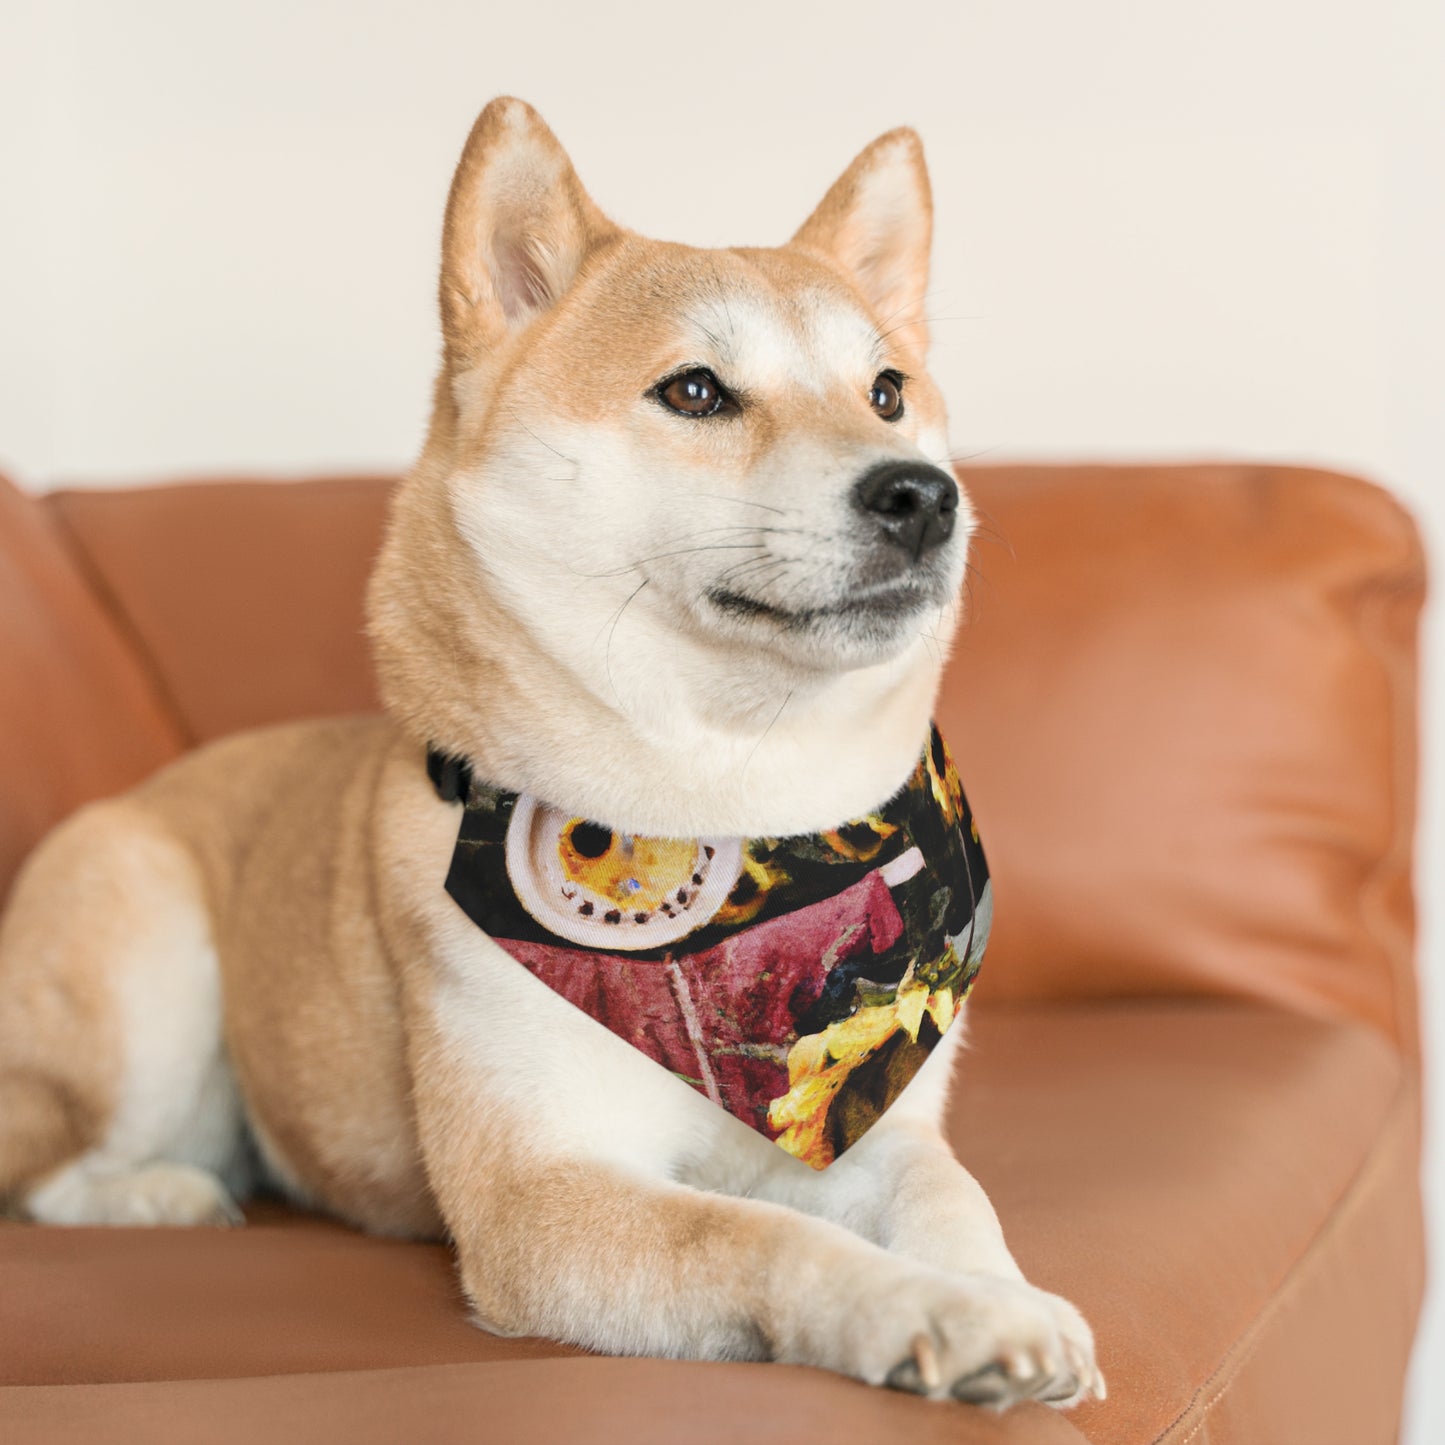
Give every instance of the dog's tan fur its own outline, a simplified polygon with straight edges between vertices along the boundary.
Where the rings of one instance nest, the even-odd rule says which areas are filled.
[[[833,825],[889,797],[914,765],[935,692],[968,530],[902,584],[931,600],[867,623],[847,604],[858,547],[848,488],[868,463],[943,455],[944,407],[925,370],[929,186],[916,136],[896,130],[865,149],[786,248],[704,251],[647,241],[614,225],[591,203],[552,132],[520,101],[486,108],[467,142],[447,204],[440,293],[444,355],[426,447],[397,496],[367,605],[387,715],[376,719],[288,726],[228,739],[188,756],[127,796],[85,808],[46,839],[22,873],[0,932],[0,1193],[29,1217],[54,1222],[229,1222],[257,1170],[290,1193],[377,1232],[452,1236],[477,1321],[498,1332],[543,1332],[601,1349],[802,1361],[925,1392],[996,1402],[1102,1393],[1087,1327],[1070,1305],[1023,1282],[984,1194],[950,1155],[938,1132],[956,1029],[875,1129],[820,1176],[790,1158],[551,993],[480,934],[442,891],[459,815],[433,793],[422,764],[428,742],[472,759],[488,778],[637,832],[779,834]],[[700,362],[727,372],[747,402],[736,417],[705,425],[667,413],[649,392],[670,371]],[[907,375],[905,415],[885,424],[866,402],[872,376],[887,367]],[[742,567],[767,617],[725,615],[708,588]]]

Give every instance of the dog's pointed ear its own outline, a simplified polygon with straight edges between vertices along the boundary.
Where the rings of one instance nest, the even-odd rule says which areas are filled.
[[[932,227],[931,190],[920,138],[911,128],[899,128],[878,137],[858,155],[792,239],[791,244],[824,254],[849,273],[883,327],[900,329],[903,338],[921,353],[927,348],[927,329],[922,315],[927,288]]]
[[[489,102],[472,128],[451,184],[444,225],[440,293],[443,336],[449,362],[469,366],[490,348],[556,303],[573,282],[590,250],[619,233],[587,196],[564,149],[536,111],[519,99],[504,97]]]

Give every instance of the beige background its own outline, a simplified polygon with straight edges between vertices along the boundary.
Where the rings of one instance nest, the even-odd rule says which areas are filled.
[[[913,0],[909,3],[455,3],[196,3],[0,0],[0,463],[33,487],[229,470],[277,472],[403,465],[419,439],[436,345],[432,300],[441,196],[478,104],[499,90],[520,93],[543,109],[603,207],[649,233],[708,244],[785,238],[852,153],[876,132],[906,120],[925,135],[937,189],[936,368],[953,406],[955,448],[996,458],[1238,455],[1312,460],[1365,471],[1399,488],[1426,524],[1437,558],[1445,527],[1445,7],[1436,0],[1139,0]],[[1430,1017],[1436,1061],[1445,1060],[1445,988],[1439,956],[1442,788],[1434,769],[1422,892],[1430,931]],[[1445,1313],[1437,1308],[1419,1354],[1412,1445],[1445,1439]],[[1445,1090],[1435,1089],[1434,1202],[1445,1224]],[[1431,735],[1441,732],[1442,645],[1434,628]]]

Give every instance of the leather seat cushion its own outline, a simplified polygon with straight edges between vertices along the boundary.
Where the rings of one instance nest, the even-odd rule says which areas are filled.
[[[1422,1275],[1418,1200],[1411,1187],[1416,1131],[1414,1075],[1375,1031],[1241,1004],[1185,1002],[975,1009],[950,1124],[959,1154],[987,1187],[1029,1277],[1076,1300],[1095,1326],[1112,1397],[1063,1417],[1033,1406],[1001,1417],[862,1388],[819,1372],[763,1366],[599,1359],[542,1341],[496,1339],[469,1327],[444,1247],[375,1239],[267,1204],[240,1231],[100,1231],[0,1225],[0,1385],[0,1408],[0,1433],[10,1444],[63,1438],[314,1441],[413,1439],[593,1440],[588,1421],[605,1421],[609,1438],[634,1442],[835,1439],[1150,1442],[1198,1445],[1384,1443],[1379,1421],[1393,1419]]]

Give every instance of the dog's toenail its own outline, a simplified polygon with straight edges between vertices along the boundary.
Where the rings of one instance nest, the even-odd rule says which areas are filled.
[[[1037,1360],[1025,1350],[1006,1350],[1001,1357],[1000,1363],[1009,1375],[1020,1380],[1029,1380],[1041,1373]]]
[[[914,1337],[911,1343],[912,1357],[916,1363],[920,1378],[926,1389],[936,1390],[941,1385],[941,1376],[936,1349],[932,1340],[927,1334],[920,1333]]]

